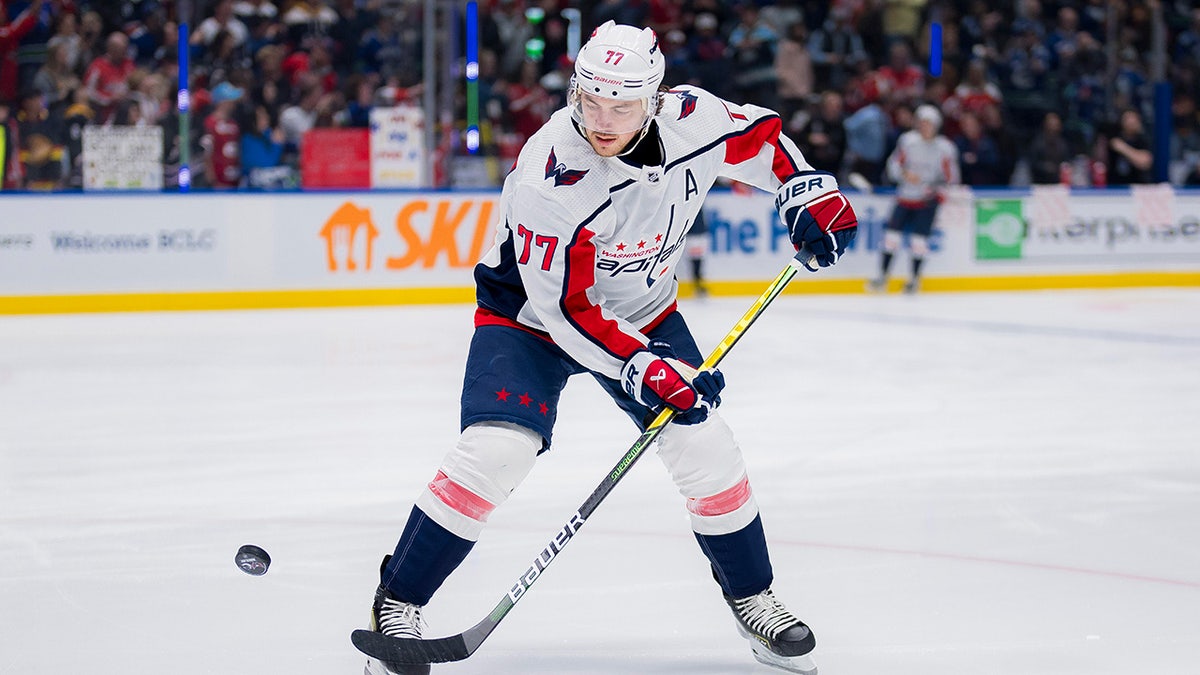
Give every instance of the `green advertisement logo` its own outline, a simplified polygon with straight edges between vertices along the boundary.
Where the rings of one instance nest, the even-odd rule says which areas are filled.
[[[1017,199],[978,200],[976,207],[976,238],[975,256],[977,260],[1021,259],[1022,255],[1022,246],[1025,236],[1025,223],[1022,200]]]

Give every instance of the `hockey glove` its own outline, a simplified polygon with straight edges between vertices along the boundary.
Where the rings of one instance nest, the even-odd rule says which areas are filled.
[[[625,364],[621,373],[621,382],[623,390],[640,403],[654,410],[661,410],[664,406],[675,410],[677,414],[675,421],[684,424],[695,424],[706,419],[709,411],[720,404],[719,394],[725,383],[723,374],[716,370],[698,372],[687,364],[677,359],[673,350],[667,342],[655,340],[650,342],[647,349],[636,352]]]
[[[794,175],[779,188],[775,204],[780,217],[788,229],[791,240],[797,250],[808,252],[808,256],[801,256],[801,261],[809,271],[818,271],[812,265],[827,267],[835,264],[846,248],[855,238],[857,230],[857,217],[849,201],[839,190],[836,178],[830,173],[818,171],[805,171]]]

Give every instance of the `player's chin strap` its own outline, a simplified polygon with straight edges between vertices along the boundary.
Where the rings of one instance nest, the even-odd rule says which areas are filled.
[[[352,633],[352,641],[359,650],[370,656],[388,662],[403,664],[425,664],[459,661],[471,656],[542,574],[649,446],[656,439],[675,416],[675,412],[667,407],[658,415],[530,565],[515,581],[509,591],[485,618],[474,626],[460,634],[442,638],[423,639],[390,637],[374,631],[357,630]],[[805,263],[812,263],[812,256],[802,249],[776,277],[703,362],[699,369],[714,369],[782,291]]]

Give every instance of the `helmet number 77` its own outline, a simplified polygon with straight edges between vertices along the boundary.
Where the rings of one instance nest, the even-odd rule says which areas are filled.
[[[613,50],[607,50],[606,52],[607,56],[605,60],[606,63],[610,63],[614,65],[618,64],[623,57],[625,53],[619,51]]]

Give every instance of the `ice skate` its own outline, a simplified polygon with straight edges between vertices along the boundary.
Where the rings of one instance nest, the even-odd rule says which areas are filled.
[[[397,600],[382,584],[377,588],[371,614],[370,629],[393,637],[408,638],[420,638],[423,626],[421,606]],[[413,665],[383,662],[377,659],[369,657],[363,675],[425,675],[431,672],[430,665]]]
[[[736,618],[739,632],[749,640],[754,657],[761,663],[788,671],[805,675],[817,675],[817,669],[810,655],[815,646],[815,638],[808,626],[792,614],[774,596],[772,590],[768,589],[756,595],[739,599],[724,596]]]
[[[877,277],[867,281],[866,290],[870,293],[882,293],[886,291],[887,283],[886,278],[882,277]]]
[[[920,288],[920,282],[918,278],[914,277],[905,283],[903,289],[904,293],[909,294],[914,294],[918,292]]]

